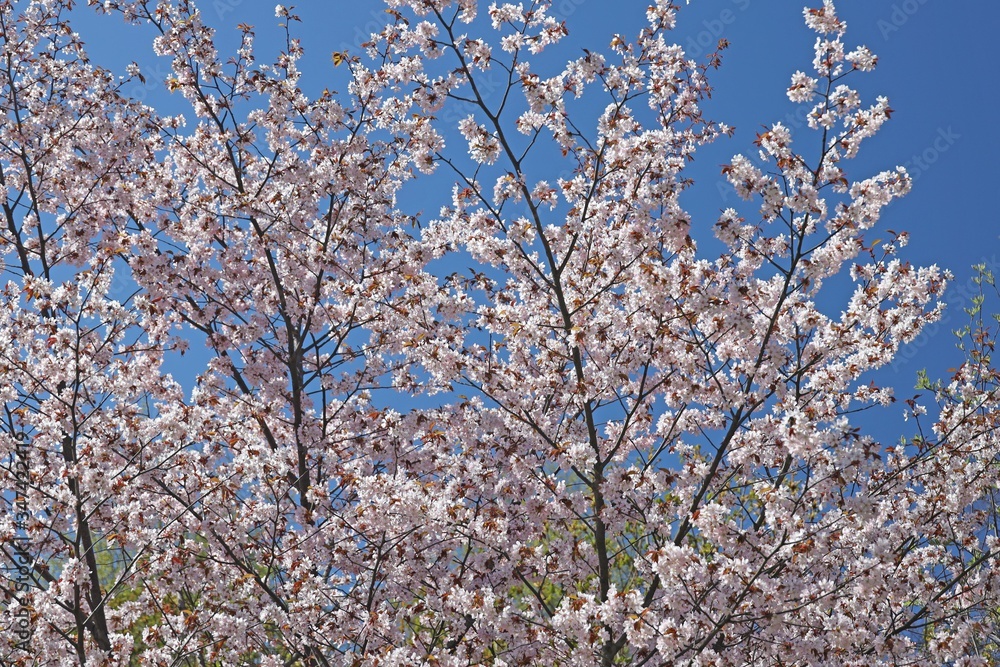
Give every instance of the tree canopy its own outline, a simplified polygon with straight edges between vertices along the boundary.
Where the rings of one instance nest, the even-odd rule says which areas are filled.
[[[241,23],[239,48],[225,54],[193,0],[89,0],[93,11],[156,29],[155,50],[173,62],[164,86],[189,108],[174,116],[127,92],[143,68],[113,74],[91,63],[73,24],[72,0],[0,0],[0,183],[3,189],[0,306],[0,453],[6,511],[0,519],[6,561],[0,660],[4,665],[371,666],[912,665],[970,667],[998,664],[997,372],[991,360],[996,324],[982,309],[994,278],[984,267],[962,337],[965,360],[942,380],[921,376],[919,396],[899,399],[871,378],[942,313],[947,270],[905,262],[906,233],[877,229],[884,208],[912,187],[903,167],[858,174],[851,161],[894,112],[886,98],[862,99],[854,81],[876,68],[877,55],[851,43],[831,0],[804,11],[805,28],[816,33],[815,58],[791,75],[787,98],[810,107],[805,127],[765,126],[751,155],[733,156],[722,172],[743,201],[700,228],[680,203],[697,149],[732,130],[702,111],[724,49],[694,58],[670,37],[684,10],[666,0],[651,0],[638,35],[618,35],[602,50],[565,48],[569,29],[546,0],[488,5],[474,0],[387,0],[387,22],[360,53],[336,51],[332,63],[351,76],[346,91],[304,92],[294,7],[276,6],[286,45],[273,63],[255,58],[254,27]],[[887,442],[863,430],[856,415],[900,400],[915,433]],[[173,375],[194,365],[197,379],[185,387]],[[501,84],[486,95],[484,77]]]

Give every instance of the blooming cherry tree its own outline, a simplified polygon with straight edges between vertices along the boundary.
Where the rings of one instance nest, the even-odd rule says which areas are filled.
[[[853,81],[878,63],[867,47],[850,48],[832,0],[803,13],[817,37],[813,65],[790,74],[789,100],[813,105],[801,133],[776,123],[757,136],[755,157],[736,155],[722,171],[746,204],[723,211],[712,227],[718,254],[680,203],[697,148],[731,131],[701,111],[720,53],[695,61],[669,39],[681,9],[665,0],[651,2],[643,30],[549,70],[569,31],[545,0],[485,5],[474,0],[387,0],[390,23],[357,54],[334,54],[351,75],[346,94],[303,92],[294,8],[278,5],[285,45],[273,62],[258,62],[249,25],[234,56],[218,54],[213,33],[191,0],[91,0],[95,11],[153,27],[156,53],[173,61],[167,88],[190,105],[185,116],[168,116],[123,94],[124,82],[144,76],[137,65],[122,80],[91,64],[70,24],[70,0],[3,0],[0,155],[5,283],[0,301],[1,441],[6,512],[0,519],[10,582],[3,597],[4,665],[504,666],[997,664],[997,374],[990,361],[994,335],[981,317],[966,331],[968,359],[947,383],[924,380],[925,397],[905,401],[918,435],[885,443],[862,431],[853,414],[893,403],[892,391],[868,380],[940,313],[948,272],[900,260],[905,233],[880,246],[865,240],[886,206],[911,188],[905,169],[853,174],[848,163],[893,114],[887,99],[863,100]],[[171,378],[195,347],[209,352],[191,387]],[[423,217],[411,205],[416,184],[441,209]],[[854,285],[846,302],[826,285],[846,273]]]

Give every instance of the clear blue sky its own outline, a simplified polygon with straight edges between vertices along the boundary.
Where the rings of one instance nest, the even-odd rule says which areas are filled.
[[[911,232],[911,242],[901,255],[915,264],[936,263],[953,271],[957,277],[946,298],[952,305],[944,322],[907,352],[880,378],[908,397],[916,371],[924,366],[937,376],[959,360],[950,331],[962,324],[971,264],[985,261],[1000,273],[1000,235],[995,202],[1000,187],[997,74],[995,49],[991,45],[1000,30],[1000,2],[957,3],[946,0],[840,0],[838,12],[848,23],[847,45],[866,44],[881,58],[876,72],[853,79],[869,102],[878,94],[887,94],[896,113],[880,135],[867,143],[848,173],[856,179],[904,163],[916,177],[914,192],[885,211],[881,227]],[[722,37],[731,42],[722,68],[712,74],[716,95],[706,107],[709,116],[737,127],[736,135],[703,150],[690,172],[698,183],[684,199],[696,226],[707,236],[720,210],[737,202],[737,197],[720,193],[720,166],[736,152],[753,152],[751,142],[762,125],[781,120],[795,128],[786,116],[796,110],[783,94],[795,69],[809,70],[814,36],[802,23],[803,0],[693,0],[681,12],[674,38],[693,55],[704,53]],[[294,28],[306,50],[304,87],[312,90],[345,88],[345,68],[334,69],[330,62],[331,51],[360,51],[358,44],[389,20],[381,0],[300,0],[295,9],[304,21]],[[149,79],[148,87],[135,92],[153,102],[177,103],[161,89],[169,63],[152,55],[144,30],[129,30],[114,18],[97,19],[80,7],[80,30],[95,61],[117,68],[132,59],[140,64]],[[580,48],[605,49],[613,33],[634,34],[643,21],[646,0],[555,0],[555,13],[566,20],[571,36],[560,45],[566,58],[579,56]],[[273,2],[266,0],[201,0],[205,20],[218,27],[223,53],[235,43],[237,22],[255,25],[261,60],[269,60],[280,37]],[[429,192],[425,211],[434,212],[449,194]]]

